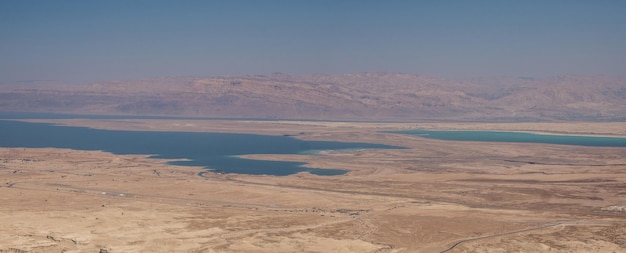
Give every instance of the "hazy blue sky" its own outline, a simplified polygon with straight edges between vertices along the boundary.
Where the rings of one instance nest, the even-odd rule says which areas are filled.
[[[300,1],[296,0],[276,1],[176,1],[138,0],[120,1],[62,0],[58,1],[0,0],[0,82],[23,80],[62,80],[74,82],[168,76],[198,76],[283,73],[336,73],[378,71],[390,71],[451,77],[478,76],[546,76],[566,74],[598,74],[623,75],[626,68],[626,1],[525,0],[459,1]]]

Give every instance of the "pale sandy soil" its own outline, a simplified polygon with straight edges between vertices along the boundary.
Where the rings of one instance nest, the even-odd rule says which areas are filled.
[[[625,123],[605,123],[453,124],[302,122],[202,121],[157,120],[66,120],[58,123],[113,129],[235,132],[292,135],[305,139],[375,142],[410,147],[403,150],[373,150],[331,151],[316,155],[248,155],[257,159],[276,159],[308,162],[313,167],[350,169],[349,175],[328,177],[300,174],[285,177],[205,174],[204,178],[196,175],[202,168],[170,166],[159,160],[136,156],[118,156],[103,152],[56,149],[0,148],[0,252],[97,252],[103,248],[111,252],[626,252],[626,212],[619,208],[626,205],[626,149],[548,145],[436,141],[379,131],[415,128],[510,130],[611,135],[624,135]]]
[[[198,131],[227,132],[298,135],[305,130],[312,132],[337,132],[362,131],[367,130],[372,131],[387,131],[417,129],[460,130],[484,130],[507,131],[517,131],[559,134],[590,135],[626,136],[626,122],[526,122],[504,123],[476,123],[472,122],[454,123],[393,123],[359,122],[289,121],[262,121],[240,120],[151,120],[119,119],[101,120],[79,119],[30,119],[22,121],[37,122],[46,122],[64,125],[86,126],[95,128],[106,129],[133,130],[137,129],[158,131],[162,130],[173,131]]]

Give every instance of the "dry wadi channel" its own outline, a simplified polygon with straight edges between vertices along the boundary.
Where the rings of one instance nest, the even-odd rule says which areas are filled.
[[[410,123],[364,123],[342,122],[189,120],[65,120],[38,120],[38,121],[106,129],[255,133],[273,135],[292,135],[300,139],[364,142],[402,146],[408,149],[326,151],[319,154],[277,155],[249,155],[250,158],[306,162],[310,167],[347,169],[350,173],[339,176],[319,176],[303,173],[287,176],[262,176],[206,173],[198,177],[201,168],[168,165],[162,160],[135,155],[115,155],[105,152],[47,148],[0,148],[0,252],[626,252],[626,148],[618,148],[536,144],[441,141],[388,132],[416,128],[524,131],[592,135],[626,135],[626,123]]]

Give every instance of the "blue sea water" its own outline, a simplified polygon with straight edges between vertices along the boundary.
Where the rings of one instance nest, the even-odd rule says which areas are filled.
[[[274,136],[247,134],[180,132],[126,131],[103,130],[79,127],[60,126],[42,123],[33,123],[5,120],[0,120],[0,147],[13,147],[36,148],[49,147],[82,150],[100,150],[117,154],[133,154],[150,155],[154,158],[173,159],[185,159],[169,163],[178,165],[201,166],[226,173],[281,175],[287,175],[305,171],[318,175],[338,175],[345,174],[346,170],[336,169],[323,169],[302,167],[303,163],[278,161],[267,161],[237,158],[238,155],[253,154],[298,154],[313,150],[362,149],[378,149],[401,148],[378,144],[317,141],[306,141],[286,136]]]

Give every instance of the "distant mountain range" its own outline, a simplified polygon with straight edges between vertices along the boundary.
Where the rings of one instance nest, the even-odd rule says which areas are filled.
[[[563,76],[547,78],[499,77],[488,78],[454,79],[397,73],[355,73],[338,75],[293,75],[279,74],[229,77],[184,77],[102,82],[85,85],[67,85],[32,82],[0,85],[0,111],[11,112],[42,112],[111,115],[139,115],[240,118],[343,120],[419,121],[434,120],[467,121],[534,121],[557,120],[626,120],[626,78],[601,76]]]

